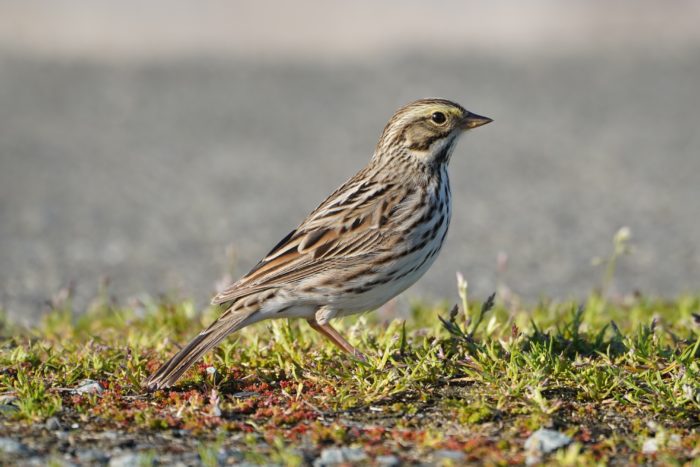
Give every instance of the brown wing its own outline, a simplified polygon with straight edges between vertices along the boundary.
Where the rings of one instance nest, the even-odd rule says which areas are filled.
[[[377,253],[379,244],[386,245],[386,237],[395,234],[387,226],[388,220],[416,193],[407,189],[395,190],[389,184],[369,181],[360,173],[341,187],[312,212],[300,226],[285,237],[245,276],[220,293],[212,301],[213,305],[230,302],[264,289],[302,280],[307,277],[336,267],[345,266],[354,259]]]

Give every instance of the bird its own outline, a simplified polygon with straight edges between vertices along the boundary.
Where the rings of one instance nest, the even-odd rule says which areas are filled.
[[[368,164],[333,192],[244,276],[217,294],[211,302],[223,311],[216,320],[144,381],[144,386],[151,391],[170,387],[200,358],[232,333],[262,320],[276,318],[304,318],[309,325],[344,351],[361,360],[366,358],[331,326],[330,320],[378,308],[414,284],[432,265],[445,241],[451,216],[451,194],[447,168],[457,141],[464,132],[492,122],[490,118],[470,112],[455,102],[437,97],[418,100],[399,108],[387,123]]]

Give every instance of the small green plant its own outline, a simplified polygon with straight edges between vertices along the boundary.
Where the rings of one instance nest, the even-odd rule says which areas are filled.
[[[461,275],[458,275],[458,288],[466,321],[461,326],[457,321],[459,309],[458,305],[454,305],[450,312],[448,321],[438,315],[443,326],[451,335],[468,343],[474,343],[474,337],[478,329],[487,313],[492,310],[495,304],[495,293],[490,295],[480,308],[478,313],[473,318],[469,312],[469,307],[467,299],[467,284],[464,280]]]
[[[665,462],[679,464],[691,462],[700,439],[695,423],[700,417],[700,331],[695,316],[700,310],[700,296],[685,296],[668,301],[637,296],[614,301],[593,293],[583,304],[551,301],[524,308],[515,301],[496,303],[493,295],[479,305],[468,297],[466,281],[459,281],[460,304],[452,308],[415,302],[409,318],[382,320],[373,313],[338,322],[339,329],[369,357],[364,363],[345,356],[301,321],[275,321],[258,324],[233,336],[195,365],[174,389],[145,394],[140,382],[217,312],[207,307],[200,316],[190,301],[143,300],[126,307],[105,299],[82,314],[69,313],[63,304],[34,329],[14,332],[0,341],[0,421],[6,437],[28,440],[23,443],[43,446],[47,462],[84,449],[116,450],[121,441],[103,441],[100,432],[132,440],[140,453],[149,448],[148,463],[197,462],[208,465],[246,461],[289,465],[310,464],[325,449],[347,447],[342,453],[369,462],[384,454],[408,463],[430,459],[434,453],[459,451],[462,461],[501,464],[525,462],[523,444],[530,433],[542,427],[555,428],[574,438],[570,446],[550,455],[551,462],[578,464]],[[0,463],[22,463],[26,456],[0,452]],[[655,457],[640,452],[644,444],[656,448]],[[650,432],[651,421],[666,431]],[[69,431],[70,444],[58,437]]]
[[[27,372],[19,371],[16,375],[12,383],[17,399],[17,404],[20,416],[29,420],[40,420],[51,416],[60,411],[62,404],[61,398],[47,389],[45,382],[41,379],[31,376]]]

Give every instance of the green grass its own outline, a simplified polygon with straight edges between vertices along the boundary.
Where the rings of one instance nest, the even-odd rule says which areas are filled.
[[[324,447],[334,445],[362,445],[370,457],[391,453],[406,461],[425,459],[442,449],[462,451],[468,460],[499,464],[524,462],[523,444],[531,431],[548,426],[574,437],[574,444],[549,456],[550,463],[690,463],[700,452],[700,328],[693,314],[700,309],[700,297],[688,296],[668,301],[635,296],[614,303],[592,294],[584,304],[551,302],[527,308],[497,303],[491,308],[466,302],[466,288],[462,288],[463,307],[412,305],[406,318],[381,322],[374,313],[339,323],[343,333],[369,357],[365,364],[343,355],[302,322],[277,321],[258,324],[239,333],[193,368],[174,389],[145,395],[139,383],[182,344],[216,315],[212,308],[199,315],[190,302],[166,300],[123,306],[102,299],[78,317],[59,306],[34,329],[20,330],[5,326],[0,344],[0,392],[9,404],[0,419],[4,432],[46,438],[46,453],[58,456],[63,452],[60,443],[31,429],[55,416],[64,428],[77,424],[86,431],[112,430],[142,436],[185,429],[192,434],[193,450],[204,465],[216,465],[218,452],[236,448],[239,458],[254,462],[307,463]],[[102,392],[78,395],[71,391],[87,378],[99,382]],[[659,450],[652,455],[641,452],[644,441],[655,437]],[[149,462],[168,447],[154,445],[155,453],[141,457]]]
[[[599,262],[605,267],[599,292],[591,294],[584,303],[544,301],[529,307],[509,297],[477,303],[469,301],[466,282],[458,276],[459,305],[415,303],[403,312],[404,317],[382,320],[376,312],[338,322],[341,332],[369,358],[365,363],[343,354],[300,321],[268,321],[240,331],[193,367],[174,389],[145,394],[140,383],[185,342],[216,317],[218,310],[211,308],[199,313],[190,301],[165,299],[121,305],[103,291],[83,314],[72,313],[69,294],[64,293],[38,326],[22,330],[4,322],[0,338],[0,430],[28,448],[18,453],[0,451],[0,463],[25,461],[32,455],[51,465],[94,463],[84,453],[94,449],[109,457],[129,452],[137,454],[130,462],[145,465],[179,463],[207,465],[238,462],[308,465],[328,446],[361,447],[366,457],[361,463],[390,454],[403,462],[517,464],[526,462],[525,441],[538,428],[549,428],[567,434],[573,442],[539,460],[554,465],[656,464],[700,466],[700,296],[684,296],[671,300],[651,299],[639,294],[611,300],[606,298],[618,259],[627,252],[628,230],[619,230],[609,259]],[[87,379],[99,383],[100,391],[75,393]]]

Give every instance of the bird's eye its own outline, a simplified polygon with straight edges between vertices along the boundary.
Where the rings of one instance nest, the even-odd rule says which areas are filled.
[[[436,112],[431,115],[431,120],[435,123],[439,125],[443,124],[445,123],[447,119],[444,113],[440,112]]]

